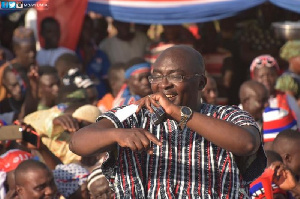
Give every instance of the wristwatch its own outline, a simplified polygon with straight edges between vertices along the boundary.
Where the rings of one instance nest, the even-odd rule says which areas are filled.
[[[179,125],[179,127],[182,131],[185,127],[187,122],[190,118],[192,114],[192,110],[188,107],[186,106],[182,106],[180,112],[181,110],[181,119]]]

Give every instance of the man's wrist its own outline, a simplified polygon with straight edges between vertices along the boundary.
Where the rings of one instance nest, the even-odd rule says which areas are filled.
[[[170,108],[171,112],[172,113],[165,112],[169,115],[175,120],[179,122],[180,122],[181,118],[181,106],[173,105],[174,106]]]

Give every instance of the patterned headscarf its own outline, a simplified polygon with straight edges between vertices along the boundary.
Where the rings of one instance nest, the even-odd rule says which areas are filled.
[[[282,47],[280,50],[280,57],[283,59],[287,61],[289,61],[289,59],[295,57],[300,56],[300,40],[290,40],[292,41],[287,41]]]
[[[280,69],[278,64],[274,57],[273,57],[269,55],[263,55],[256,57],[252,62],[250,68],[250,73],[252,80],[254,76],[254,72],[256,68],[259,69],[259,68],[268,67],[274,67],[279,75],[280,73]]]
[[[77,164],[72,163],[67,165],[60,164],[56,166],[55,170],[53,170],[53,174],[55,181],[57,187],[60,194],[61,194],[66,198],[67,198],[78,190],[83,183],[87,181],[87,178],[89,173],[86,169],[81,166]]]

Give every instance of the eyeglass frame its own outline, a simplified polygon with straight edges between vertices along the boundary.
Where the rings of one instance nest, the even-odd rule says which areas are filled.
[[[148,81],[152,84],[154,84],[161,83],[165,77],[166,79],[167,77],[168,82],[177,83],[179,83],[184,82],[182,81],[188,77],[190,77],[190,78],[186,80],[189,80],[195,77],[200,77],[204,75],[202,74],[186,75],[175,75],[177,76],[181,76],[181,80],[179,81],[173,82],[175,81],[170,81],[168,78],[169,77],[173,74],[169,74],[167,75],[162,75],[158,76],[162,79],[158,82],[155,82],[153,83],[153,78],[151,81],[150,78],[154,76],[152,75],[148,76]]]

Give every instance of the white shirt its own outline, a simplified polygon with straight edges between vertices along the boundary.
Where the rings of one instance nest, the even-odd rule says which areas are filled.
[[[48,50],[41,48],[42,49],[37,52],[36,60],[39,66],[53,66],[54,68],[56,60],[63,54],[68,53],[75,54],[75,52],[67,48],[61,47],[57,47],[59,48],[51,49],[46,49]]]
[[[105,39],[104,41],[100,43],[99,48],[105,52],[109,59],[111,64],[120,63],[125,63],[132,59],[133,58],[140,57],[144,58],[145,50],[146,52],[146,47],[149,41],[149,40],[146,35],[143,34],[139,32],[135,32],[135,35],[133,39],[129,41],[124,41],[115,36],[114,37]]]

